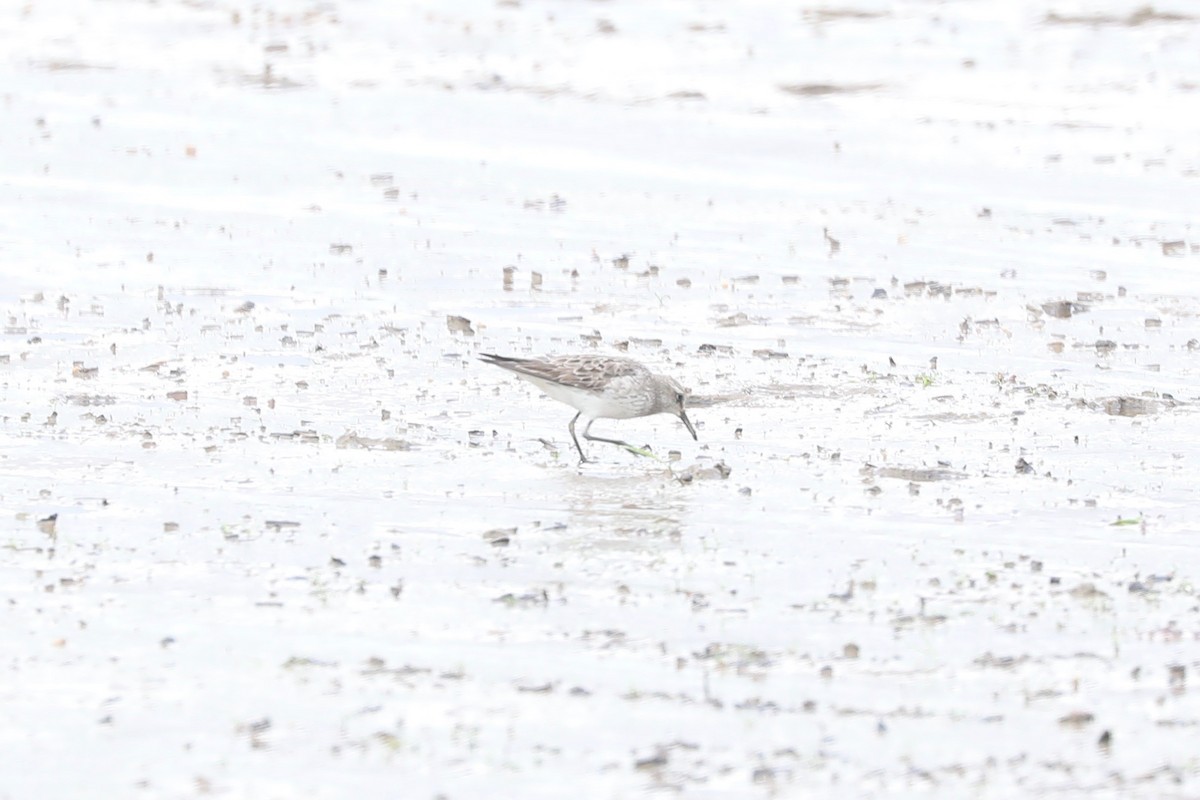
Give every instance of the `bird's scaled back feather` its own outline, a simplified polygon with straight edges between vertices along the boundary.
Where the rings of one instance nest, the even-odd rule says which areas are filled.
[[[481,359],[516,373],[595,392],[602,391],[614,381],[631,378],[640,379],[649,374],[648,370],[635,360],[616,356],[582,355],[559,356],[536,359],[513,358],[481,353]]]

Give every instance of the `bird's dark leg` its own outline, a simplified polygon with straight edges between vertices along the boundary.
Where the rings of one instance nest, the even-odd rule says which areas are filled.
[[[593,436],[589,433],[591,425],[594,420],[590,420],[584,430],[583,434],[584,438],[590,441],[598,441],[612,444],[628,448],[632,448],[632,446],[623,441]]]
[[[580,455],[580,464],[587,463],[588,461],[582,450],[575,433],[575,426],[576,422],[582,414],[582,412],[578,412],[569,424],[569,429],[574,443]],[[587,439],[587,428],[590,428],[590,423],[585,428],[584,435]]]

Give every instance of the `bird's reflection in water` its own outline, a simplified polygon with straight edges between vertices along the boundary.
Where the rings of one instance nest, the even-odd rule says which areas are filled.
[[[688,503],[689,491],[665,471],[650,474],[624,475],[600,475],[590,472],[561,476],[563,510],[568,513],[565,537],[591,548],[637,549],[647,546],[661,546],[663,541],[679,541]]]

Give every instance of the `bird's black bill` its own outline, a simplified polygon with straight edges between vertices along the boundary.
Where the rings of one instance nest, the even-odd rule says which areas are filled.
[[[678,416],[685,425],[693,437],[693,439],[698,441],[698,436],[693,425],[687,416],[685,411],[681,410]]]

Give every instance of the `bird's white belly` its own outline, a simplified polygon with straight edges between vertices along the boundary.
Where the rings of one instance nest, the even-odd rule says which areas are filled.
[[[532,376],[521,374],[520,377],[535,385],[548,396],[576,408],[587,418],[603,418],[626,419],[645,415],[650,399],[643,393],[636,392],[627,394],[615,392],[601,394]]]

